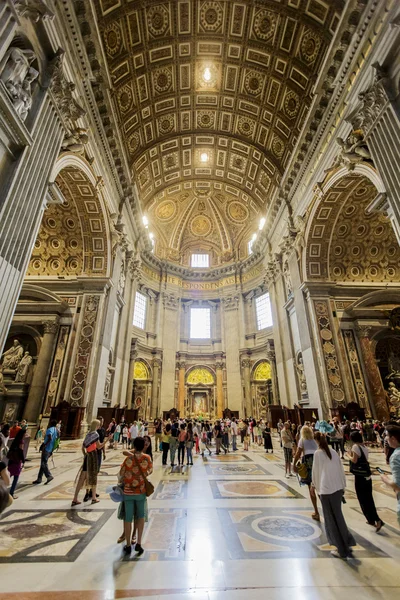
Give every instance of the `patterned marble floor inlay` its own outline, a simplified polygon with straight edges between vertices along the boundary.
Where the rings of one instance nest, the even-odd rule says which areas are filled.
[[[222,454],[218,455],[214,454],[205,456],[203,460],[206,464],[208,461],[213,462],[227,463],[236,462],[253,462],[251,458],[247,455],[234,453],[228,454]]]
[[[12,510],[2,517],[0,524],[0,563],[49,562],[74,562],[84,549],[105,524],[114,511],[109,509],[93,510]]]
[[[213,464],[205,465],[206,467],[207,474],[212,475],[221,475],[219,476],[228,475],[241,475],[250,476],[271,475],[271,473],[258,464],[252,463],[245,463],[237,464],[233,463],[231,464]]]
[[[66,481],[55,487],[50,488],[46,487],[44,488],[46,491],[35,497],[31,500],[72,500],[75,488],[75,481]],[[99,478],[98,480],[97,493],[104,497],[106,494],[106,488],[111,485],[116,485],[118,479],[114,478],[104,479],[106,478]],[[83,493],[83,489],[80,494],[80,500],[82,500]]]
[[[160,481],[158,485],[152,498],[159,500],[178,500],[187,498],[187,488],[188,484],[187,480],[181,480],[174,479],[170,480],[164,480]]]
[[[312,519],[309,511],[298,509],[293,511],[283,508],[255,509],[251,510],[222,509],[217,509],[229,550],[231,559],[276,558],[286,556],[290,557],[307,558],[314,557],[318,558],[329,557],[331,548],[328,543],[322,525]],[[365,539],[353,532],[357,542],[355,554],[363,557],[385,557],[385,553]]]
[[[145,529],[143,540],[143,546],[146,551],[141,559],[154,561],[161,560],[184,560],[186,540],[187,512],[185,509],[149,509],[149,522]]]
[[[283,498],[287,499],[304,498],[304,496],[284,483],[278,480],[243,480],[239,481],[225,480],[210,480],[210,485],[215,499],[224,499],[228,498],[232,499],[255,498],[253,499],[272,498]]]

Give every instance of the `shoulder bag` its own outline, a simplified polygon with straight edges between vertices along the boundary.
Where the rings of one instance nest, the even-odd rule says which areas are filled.
[[[358,459],[356,464],[350,461],[350,472],[356,476],[361,476],[367,478],[371,476],[371,471],[369,463],[365,456],[365,454],[360,446],[361,455]]]
[[[134,458],[143,478],[145,482],[145,489],[146,497],[147,497],[151,496],[154,492],[154,486],[147,478],[143,471],[137,458],[135,454],[134,453]]]

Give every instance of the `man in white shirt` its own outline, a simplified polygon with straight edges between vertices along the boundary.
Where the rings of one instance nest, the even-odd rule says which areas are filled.
[[[235,419],[232,419],[231,425],[232,443],[232,449],[233,451],[237,451],[237,441],[238,427]]]
[[[293,452],[293,438],[290,430],[290,426],[289,422],[285,422],[284,426],[281,432],[281,440],[283,448],[285,461],[285,477],[288,478],[294,476],[291,471],[292,466]]]
[[[130,429],[130,442],[132,449],[133,447],[133,443],[135,438],[138,437],[138,430],[137,423],[135,420]]]

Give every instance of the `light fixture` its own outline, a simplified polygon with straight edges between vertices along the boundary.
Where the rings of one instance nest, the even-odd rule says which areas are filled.
[[[209,67],[206,67],[203,72],[203,78],[205,82],[207,82],[211,81],[211,77],[212,77],[211,71]]]
[[[204,163],[207,162],[208,162],[209,156],[207,152],[202,152],[200,155],[200,161]]]
[[[148,225],[148,219],[144,214],[142,218],[143,224],[147,229]]]
[[[260,232],[263,228],[265,224],[266,220],[264,217],[260,219],[259,226],[259,227]]]

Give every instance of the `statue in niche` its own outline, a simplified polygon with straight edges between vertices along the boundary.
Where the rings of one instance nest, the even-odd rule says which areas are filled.
[[[302,394],[306,392],[307,392],[307,386],[305,374],[303,361],[302,354],[300,351],[297,356],[297,361],[295,365],[300,387]]]
[[[110,365],[108,365],[105,382],[104,393],[104,400],[109,400],[110,390],[111,387],[112,371],[110,368]]]
[[[4,394],[7,393],[7,389],[4,384],[3,367],[4,366],[0,365],[0,393]]]
[[[285,261],[282,271],[286,286],[287,294],[288,297],[292,296],[293,292],[293,290],[291,278],[288,263],[289,262]]]
[[[28,377],[30,365],[32,364],[32,357],[28,351],[26,351],[17,369],[17,372],[15,380],[16,383],[26,383]]]
[[[388,391],[388,395],[389,399],[390,407],[394,409],[395,410],[390,412],[395,412],[396,416],[400,416],[400,391],[398,390],[393,382],[389,383]]]
[[[31,67],[32,62],[37,58],[32,50],[27,50],[12,46],[9,48],[0,64],[0,78],[3,82],[18,114],[22,121],[25,121],[32,104],[32,99],[31,84],[38,76],[38,71]]]
[[[23,348],[19,341],[15,339],[12,346],[7,351],[3,353],[2,357],[3,361],[2,366],[3,364],[3,369],[7,369],[16,370],[23,356],[24,352]]]

